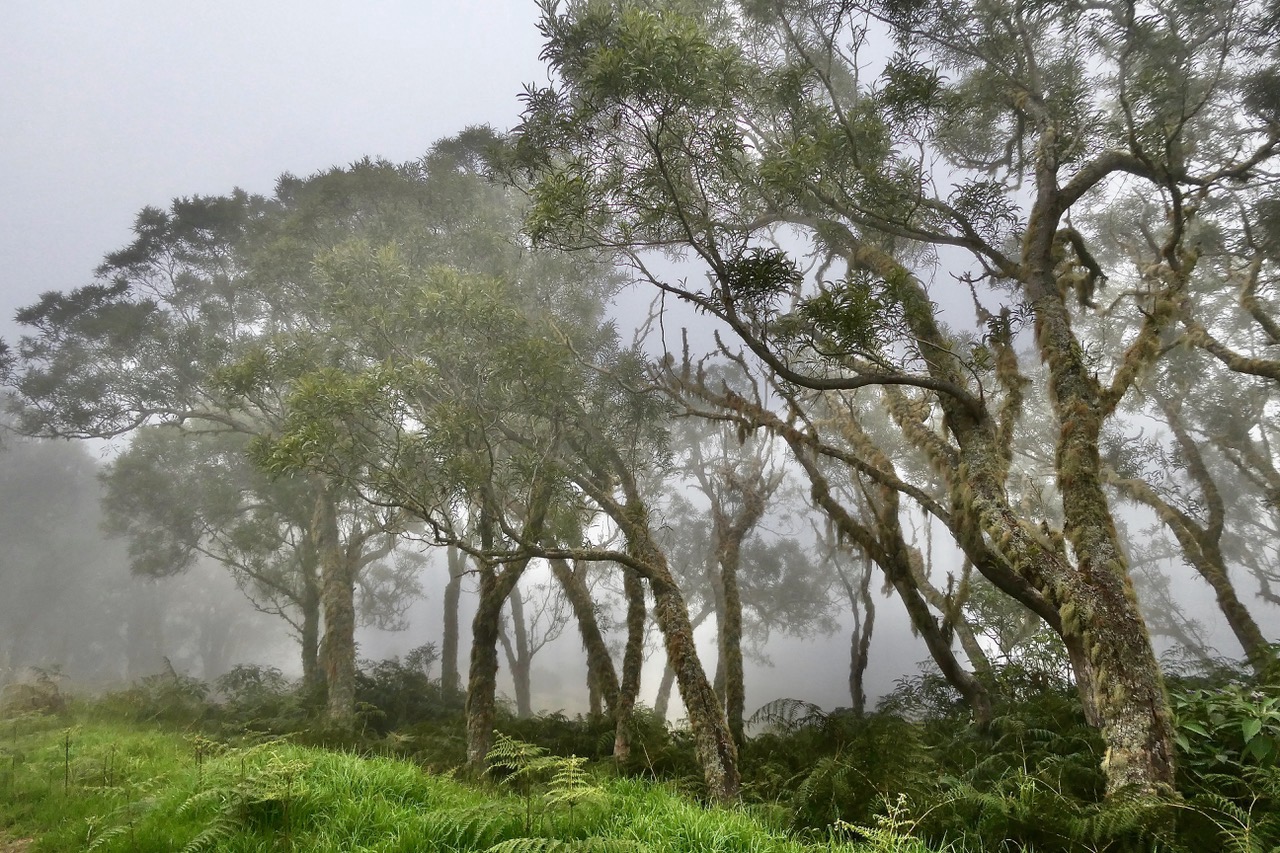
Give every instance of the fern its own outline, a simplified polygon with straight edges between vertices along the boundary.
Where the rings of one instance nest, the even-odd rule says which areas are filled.
[[[593,837],[563,841],[554,838],[532,837],[525,837],[506,840],[487,849],[485,853],[648,853],[650,847],[631,840],[599,837]]]
[[[576,807],[583,804],[604,802],[607,798],[605,791],[595,783],[593,778],[585,770],[585,759],[577,756],[571,756],[559,760],[553,771],[544,799],[548,806],[566,805],[571,811]]]
[[[495,740],[488,757],[490,769],[499,768],[509,771],[503,782],[520,783],[526,804],[525,831],[531,832],[533,822],[532,805],[533,800],[532,785],[535,780],[545,780],[548,786],[542,797],[545,807],[568,806],[571,822],[574,809],[579,805],[603,802],[608,798],[603,789],[596,785],[585,769],[585,759],[577,756],[562,757],[548,755],[546,749],[495,732]]]
[[[486,848],[497,843],[498,839],[512,829],[516,817],[507,809],[486,806],[435,811],[424,816],[424,828],[428,837],[442,846],[448,846],[458,849],[469,849]]]
[[[505,840],[488,848],[486,853],[560,853],[572,850],[571,846],[554,838],[526,837]]]
[[[752,726],[761,725],[774,732],[785,734],[792,734],[804,728],[819,726],[827,721],[828,715],[818,706],[812,703],[792,698],[779,698],[768,703],[755,711],[746,722]]]
[[[86,849],[90,853],[99,849],[117,839],[121,838],[130,832],[132,828],[131,824],[127,823],[123,823],[108,828],[102,832],[96,835]]]

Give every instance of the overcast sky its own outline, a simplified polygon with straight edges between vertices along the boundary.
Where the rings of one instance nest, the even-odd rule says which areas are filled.
[[[505,130],[517,122],[522,84],[547,78],[537,57],[540,47],[533,0],[485,0],[471,4],[438,0],[377,0],[357,3],[332,0],[221,0],[217,3],[163,2],[156,0],[0,2],[0,289],[0,337],[15,337],[14,312],[45,292],[85,285],[103,255],[126,244],[135,212],[147,205],[165,206],[175,196],[223,193],[235,187],[269,193],[281,172],[303,175],[371,155],[401,161],[419,156],[437,139],[482,122]]]

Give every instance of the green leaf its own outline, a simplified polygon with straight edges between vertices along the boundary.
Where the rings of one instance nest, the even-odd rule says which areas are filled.
[[[1241,726],[1242,733],[1246,744],[1252,741],[1259,733],[1262,727],[1261,721],[1255,718],[1242,721]]]
[[[1209,738],[1212,736],[1209,733],[1200,723],[1192,721],[1186,721],[1181,724],[1182,729],[1199,735],[1205,738]]]

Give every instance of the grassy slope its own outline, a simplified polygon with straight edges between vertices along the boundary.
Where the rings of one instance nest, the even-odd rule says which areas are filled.
[[[783,851],[856,850],[849,845],[807,845],[793,839],[746,810],[707,810],[661,787],[628,780],[592,781],[579,794],[548,798],[545,788],[526,799],[510,788],[470,787],[444,777],[425,775],[411,763],[380,758],[366,758],[277,742],[233,749],[159,728],[82,715],[71,721],[52,717],[30,717],[0,723],[0,838],[36,837],[32,850],[173,851],[181,849],[339,851],[497,850],[501,853],[541,850]],[[879,851],[921,849],[909,842],[879,845]]]

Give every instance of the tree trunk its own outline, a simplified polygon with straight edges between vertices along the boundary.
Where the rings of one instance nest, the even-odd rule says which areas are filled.
[[[354,580],[352,567],[341,546],[336,501],[327,490],[320,490],[313,523],[317,533],[316,539],[321,573],[321,599],[324,627],[318,658],[325,677],[327,693],[326,712],[330,721],[343,727],[354,724],[356,671]]]
[[[1137,603],[1102,482],[1098,440],[1107,410],[1095,376],[1088,370],[1073,334],[1065,304],[1050,270],[1044,267],[1035,278],[1036,339],[1049,370],[1049,390],[1059,428],[1055,465],[1065,520],[1063,532],[1072,545],[1077,563],[1075,573],[1057,579],[1056,595],[1065,633],[1080,637],[1091,665],[1096,707],[1103,722],[1102,733],[1108,749],[1103,764],[1109,794],[1126,788],[1145,795],[1173,786],[1175,769],[1172,720],[1161,672]],[[1051,254],[1047,246],[1042,249],[1045,259]]]
[[[629,761],[631,746],[631,721],[640,686],[643,661],[644,631],[646,619],[646,608],[644,587],[641,578],[631,569],[623,569],[624,586],[627,602],[627,638],[623,660],[623,672],[614,711],[615,737],[613,756],[616,764],[620,766]]]
[[[712,683],[717,698],[723,704],[725,700],[725,683],[726,671],[723,650],[720,643],[720,626],[724,620],[725,601],[724,592],[716,557],[716,548],[713,547],[707,557],[705,563],[705,573],[707,585],[710,592],[711,612],[715,615],[717,626],[717,657]]]
[[[688,716],[696,753],[703,770],[709,797],[717,802],[727,802],[737,799],[740,788],[737,748],[726,722],[723,711],[698,657],[687,607],[678,586],[670,573],[665,557],[654,541],[648,527],[647,514],[637,498],[633,497],[619,519],[632,554],[646,569],[655,600],[654,617],[664,638],[668,660],[675,672],[676,679]]]
[[[304,692],[309,696],[318,696],[324,684],[324,677],[319,665],[320,625],[320,593],[313,574],[314,568],[303,568],[308,573],[304,578],[300,599],[301,625],[299,638],[301,649],[301,658]]]
[[[612,716],[618,700],[619,684],[617,672],[597,621],[595,604],[584,579],[562,559],[550,560],[553,575],[566,595],[574,614],[587,658],[588,679],[589,691],[593,698],[592,714],[599,716],[598,704],[603,701],[605,711]]]
[[[518,584],[511,588],[508,600],[511,609],[515,648],[510,660],[518,717],[527,719],[533,715],[531,703],[531,657],[529,649],[528,632],[523,605],[523,601]]]
[[[447,550],[447,564],[449,579],[444,592],[443,617],[443,634],[441,648],[441,687],[444,697],[451,697],[457,694],[460,688],[459,657],[459,610],[463,576],[466,570],[466,558],[456,546],[450,545]]]
[[[1191,560],[1193,565],[1201,576],[1213,589],[1217,603],[1236,639],[1241,646],[1247,660],[1257,673],[1261,673],[1268,663],[1270,646],[1260,627],[1248,609],[1240,599],[1230,578],[1220,551],[1216,545],[1205,549],[1200,558]]]
[[[923,575],[922,558],[917,550],[906,543],[900,524],[897,493],[889,488],[879,487],[880,503],[872,507],[875,526],[874,530],[852,515],[831,493],[829,482],[818,467],[815,459],[798,433],[783,434],[811,483],[811,498],[842,534],[857,544],[880,568],[903,602],[915,631],[924,639],[931,656],[945,678],[963,697],[980,725],[990,721],[992,713],[990,695],[986,687],[959,663],[951,646],[950,637],[946,636],[921,593],[915,578]],[[872,461],[887,469],[887,461],[876,451]]]
[[[875,606],[870,590],[872,560],[866,556],[863,571],[856,587],[840,570],[840,576],[850,602],[854,623],[850,638],[850,657],[849,686],[852,708],[856,715],[864,716],[866,707],[865,674],[869,661],[869,650],[874,628]]]
[[[925,642],[932,658],[947,682],[959,692],[972,712],[974,722],[981,726],[988,724],[992,718],[992,706],[989,692],[984,684],[960,664],[951,645],[951,639],[942,629],[914,581],[908,564],[912,558],[904,544],[901,551],[885,555],[886,559],[880,563],[886,575],[906,607],[912,625]]]
[[[472,643],[469,678],[465,708],[467,732],[467,761],[473,773],[482,773],[492,738],[495,709],[496,685],[499,662],[497,653],[502,607],[523,570],[525,564],[511,564],[500,573],[487,566],[480,569],[479,601],[472,625]]]
[[[675,672],[669,661],[664,664],[664,668],[655,700],[654,709],[656,715],[662,720],[667,720],[671,694],[675,679]]]
[[[671,695],[675,680],[675,672],[668,660],[664,665],[663,673],[655,699],[654,710],[658,717],[664,721],[667,721]],[[708,605],[703,607],[691,620],[691,625],[694,632],[703,625],[713,611],[712,606]]]
[[[745,693],[743,656],[741,647],[742,627],[742,604],[738,581],[741,538],[733,530],[720,544],[718,556],[723,607],[718,624],[718,638],[720,665],[723,671],[724,701],[727,723],[736,743],[741,747],[743,742]]]

